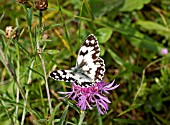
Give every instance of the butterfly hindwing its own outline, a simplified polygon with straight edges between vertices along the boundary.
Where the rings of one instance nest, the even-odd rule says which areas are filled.
[[[72,71],[70,70],[56,70],[50,73],[50,77],[54,79],[55,80],[59,81],[72,82],[76,82],[76,79],[75,81],[73,74],[72,76]]]
[[[82,45],[78,53],[78,55],[75,67],[71,68],[71,70],[56,70],[51,73],[50,72],[50,77],[54,79],[55,80],[68,82],[72,82],[82,87],[86,87],[93,86],[96,82],[100,82],[104,76],[105,68],[104,60],[103,59],[99,57],[100,51],[99,45],[97,40],[95,36],[92,34],[88,36]]]

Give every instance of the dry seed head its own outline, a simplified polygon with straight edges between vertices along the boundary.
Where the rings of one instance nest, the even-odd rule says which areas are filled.
[[[10,38],[11,34],[12,36],[12,39],[15,39],[17,36],[17,32],[14,32],[12,35],[13,29],[14,30],[12,26],[7,26],[6,29],[6,38]]]

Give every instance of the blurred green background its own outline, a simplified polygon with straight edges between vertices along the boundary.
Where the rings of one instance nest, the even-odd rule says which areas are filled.
[[[47,78],[52,102],[52,106],[55,110],[51,116],[49,106],[45,82],[45,77],[41,60],[38,53],[40,51],[45,64],[47,77],[51,71],[57,67],[59,69],[68,69],[75,66],[77,53],[82,43],[89,34],[95,34],[99,42],[101,51],[100,56],[105,60],[106,72],[104,77],[104,81],[111,82],[115,79],[115,83],[121,85],[115,90],[110,92],[108,98],[112,102],[109,106],[109,110],[107,114],[99,116],[95,107],[92,111],[88,109],[83,123],[88,125],[93,124],[100,125],[104,124],[115,125],[130,125],[128,124],[143,125],[170,125],[170,65],[170,57],[168,53],[170,43],[170,0],[77,0],[69,0],[65,1],[59,0],[48,0],[48,9],[42,12],[42,20],[43,32],[39,32],[39,12],[34,5],[34,1],[29,0],[26,4],[21,4],[17,1],[13,0],[0,0],[0,46],[1,48],[0,57],[0,121],[1,125],[14,124],[34,124],[31,112],[33,113],[40,124],[50,124],[49,119],[54,119],[56,124],[78,124],[81,112],[76,106],[74,101],[68,100],[59,100],[60,95],[56,92],[70,90],[70,83],[61,82],[57,82],[49,78]],[[28,93],[27,100],[31,107],[32,111],[28,108],[25,113],[24,122],[21,122],[24,109],[24,98],[17,88],[17,81],[25,93]],[[13,26],[14,31],[11,36],[7,38],[5,30],[7,26]],[[40,44],[41,50],[37,50],[36,45],[37,39],[41,39]],[[12,35],[17,32],[17,38],[12,40]],[[10,67],[15,75],[11,75]],[[69,105],[69,109],[67,109],[66,105]]]

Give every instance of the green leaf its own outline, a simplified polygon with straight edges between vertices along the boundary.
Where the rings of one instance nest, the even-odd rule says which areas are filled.
[[[27,19],[29,27],[31,27],[32,21],[32,9],[30,8],[25,8],[25,6],[23,6],[23,7],[27,14]]]
[[[61,102],[57,105],[56,105],[53,111],[49,120],[48,125],[51,125],[53,119],[54,119],[56,112],[58,109],[62,104],[62,102]]]
[[[112,34],[112,29],[108,28],[101,28],[97,30],[95,34],[96,34],[97,38],[100,43],[106,43],[108,41]]]
[[[61,24],[51,24],[53,25],[46,26],[42,29],[45,31],[51,29],[58,26],[61,26]]]
[[[0,17],[0,24],[5,15],[5,10]]]
[[[146,4],[150,2],[152,0],[125,0],[124,3],[123,7],[119,10],[122,11],[128,11],[139,10],[143,8],[144,6],[144,4]]]
[[[114,118],[116,119],[112,119],[116,122],[119,122],[120,124],[124,124],[122,123],[127,124],[143,124],[146,123],[144,124],[148,123],[144,120],[134,120],[128,119],[124,119],[120,118],[122,119]]]
[[[4,36],[5,36],[5,32],[4,31],[0,29],[0,34]]]
[[[157,42],[149,36],[148,35],[141,32],[140,32],[133,27],[131,26],[126,26],[126,27],[122,25],[118,24],[116,24],[115,27],[120,30],[117,31],[119,32],[125,35],[125,36],[129,41],[132,45],[140,48],[145,48],[147,50],[154,52],[159,52],[162,48],[162,44],[161,44]]]
[[[12,105],[17,106],[23,108],[25,106],[21,103],[17,103],[17,102],[10,99],[6,98],[0,96],[0,100],[5,101],[3,102],[8,102],[10,104],[14,104]]]
[[[79,113],[80,113],[79,108],[75,105],[69,101],[67,100],[69,99],[64,99],[62,100],[66,103],[76,111]]]
[[[100,56],[103,56],[105,53],[105,49],[101,44],[100,46]]]
[[[158,111],[160,111],[162,108],[162,101],[161,94],[157,94],[155,95],[151,95],[149,98],[149,100],[152,106]]]
[[[119,114],[118,117],[128,112],[141,106],[143,104],[135,104],[133,105],[126,110]]]
[[[63,125],[68,111],[69,105],[67,105],[64,111],[63,112],[63,113],[60,119],[59,125]]]
[[[165,26],[152,21],[140,20],[139,20],[135,23],[138,25],[139,25],[148,30],[151,30],[163,36],[170,36],[169,33],[170,35],[170,29],[169,28]]]
[[[114,61],[118,64],[123,67],[126,63],[123,61],[125,60],[123,60],[115,53],[110,49],[108,47],[108,50],[107,50],[111,56]]]
[[[89,3],[90,6],[93,14],[95,17],[99,17],[102,16],[108,12],[112,10],[114,10],[112,14],[118,10],[123,4],[124,0],[90,0]]]
[[[57,54],[60,52],[57,50],[45,50],[44,53],[47,53],[52,55]]]

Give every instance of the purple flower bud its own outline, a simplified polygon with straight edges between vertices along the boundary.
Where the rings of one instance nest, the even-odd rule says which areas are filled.
[[[164,55],[168,54],[168,49],[167,48],[163,48],[160,53],[162,55]]]

